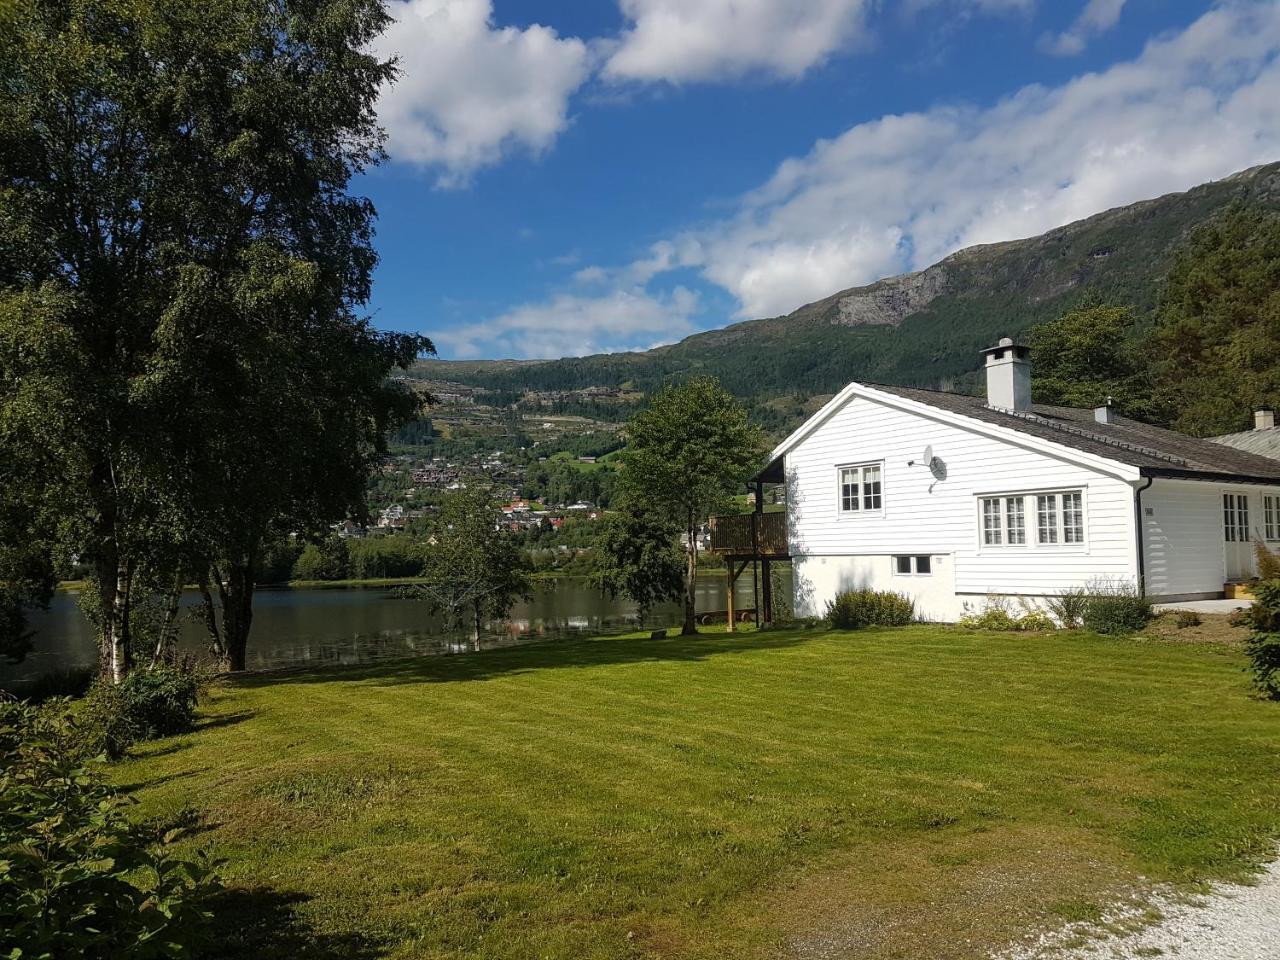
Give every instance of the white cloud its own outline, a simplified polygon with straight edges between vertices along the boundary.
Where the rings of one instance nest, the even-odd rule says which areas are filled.
[[[382,93],[378,112],[389,137],[388,148],[392,158],[438,169],[442,186],[463,185],[475,170],[496,163],[511,149],[526,149],[536,154],[547,149],[568,124],[568,98],[586,81],[591,67],[586,43],[576,38],[562,38],[546,26],[494,28],[491,0],[397,0],[390,5],[395,21],[373,46],[380,55],[400,57],[401,78]]]
[[[1047,34],[1041,41],[1041,48],[1047,52],[1060,56],[1073,56],[1082,53],[1088,41],[1092,37],[1110,30],[1118,22],[1126,0],[1088,0],[1080,15],[1069,29],[1057,35]]]
[[[491,320],[435,333],[433,339],[455,357],[500,356],[527,358],[553,358],[584,355],[621,349],[646,348],[674,341],[695,331],[690,319],[698,308],[698,295],[682,286],[667,295],[655,295],[637,288],[616,290],[594,297],[560,294],[543,303],[521,305]]]
[[[949,106],[859,124],[833,140],[818,142],[808,155],[783,161],[769,181],[742,199],[735,216],[691,229],[672,242],[681,266],[695,265],[739,300],[741,317],[774,316],[839,290],[907,270],[922,268],[965,246],[1032,235],[1117,205],[1189,187],[1280,156],[1280,4],[1232,3],[1211,11],[1180,34],[1151,42],[1137,59],[1056,87],[1029,86],[987,109]],[[640,278],[660,271],[666,247],[661,245],[631,268]]]
[[[864,36],[867,0],[805,0],[799,3],[774,0],[619,0],[629,25],[605,65],[604,74],[608,79],[677,82],[726,80],[754,71],[785,77],[796,77]]]

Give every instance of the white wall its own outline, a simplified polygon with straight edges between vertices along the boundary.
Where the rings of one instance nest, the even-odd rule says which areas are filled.
[[[1136,564],[1132,489],[1126,480],[934,418],[929,413],[896,409],[875,399],[855,396],[786,455],[788,510],[792,557],[796,558],[797,613],[819,616],[838,590],[858,582],[913,594],[922,613],[933,619],[954,620],[965,600],[979,605],[987,593],[1044,597],[1099,576],[1135,580]],[[1064,488],[1084,490],[1086,544],[989,548],[981,546],[977,495],[1054,490]],[[883,460],[883,512],[877,515],[841,514],[838,509],[838,465]],[[944,559],[933,579],[892,577],[892,555],[927,553]],[[946,463],[947,478],[937,482],[921,461],[926,444]],[[1027,516],[1030,540],[1035,517]]]
[[[1142,494],[1145,572],[1148,593],[1154,596],[1179,597],[1200,594],[1221,594],[1226,577],[1223,498],[1224,493],[1248,495],[1251,534],[1265,537],[1263,495],[1280,496],[1280,487],[1264,487],[1157,478]],[[1238,549],[1251,561],[1252,545],[1243,543]],[[1272,542],[1272,549],[1280,548],[1280,543]]]

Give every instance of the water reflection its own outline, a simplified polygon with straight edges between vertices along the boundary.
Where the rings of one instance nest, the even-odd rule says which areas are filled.
[[[266,589],[257,593],[247,663],[250,670],[305,665],[357,664],[405,656],[461,654],[545,639],[637,628],[636,607],[628,601],[609,598],[579,579],[538,581],[531,601],[517,604],[509,621],[489,623],[476,641],[461,632],[447,629],[439,618],[430,616],[424,603],[402,598],[389,589]],[[74,591],[57,593],[49,612],[34,616],[35,649],[20,666],[0,664],[0,688],[17,689],[46,672],[94,665],[96,656],[93,632],[78,608]],[[199,595],[192,592],[183,597],[184,614],[180,618],[179,649],[202,656],[209,646],[203,625],[194,614]],[[699,578],[698,610],[724,610],[725,581],[722,574]],[[679,605],[670,604],[650,612],[643,626],[661,628],[680,623]],[[750,577],[743,577],[738,583],[737,604],[740,609],[753,605]]]

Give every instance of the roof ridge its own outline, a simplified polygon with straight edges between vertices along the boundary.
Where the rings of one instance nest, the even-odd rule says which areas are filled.
[[[988,403],[984,405],[986,409],[1011,416],[1032,421],[1058,431],[1079,436],[1113,447],[1139,453],[1184,467],[1189,467],[1189,461],[1158,450],[1058,422],[1044,417],[1033,412],[1022,412],[994,406]],[[1068,409],[1084,409],[1082,408],[1064,408]]]

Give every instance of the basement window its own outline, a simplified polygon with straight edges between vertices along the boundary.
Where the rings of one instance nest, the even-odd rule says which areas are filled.
[[[932,557],[928,555],[900,555],[894,557],[896,575],[906,575],[927,576],[932,574]]]

